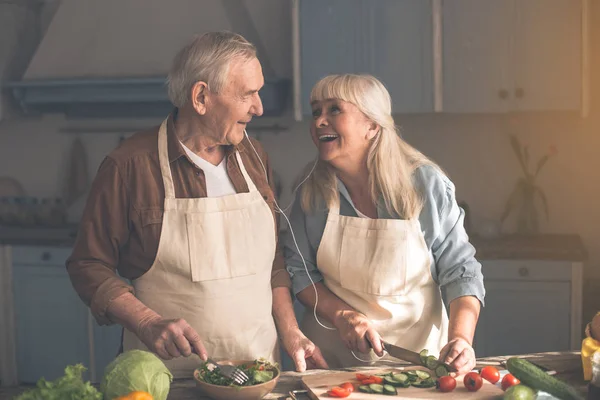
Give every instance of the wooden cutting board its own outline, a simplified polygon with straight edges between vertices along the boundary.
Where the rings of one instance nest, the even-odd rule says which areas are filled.
[[[405,388],[397,388],[398,395],[394,396],[379,394],[369,394],[357,392],[352,393],[347,399],[352,400],[369,400],[432,399],[455,400],[464,399],[466,400],[501,399],[504,393],[499,386],[494,385],[484,380],[484,384],[480,390],[476,392],[470,392],[464,387],[462,375],[457,378],[457,387],[453,392],[445,393],[438,391],[435,387],[426,389],[413,387]],[[315,400],[323,399],[332,400],[326,393],[332,387],[350,381],[354,383],[359,383],[356,379],[356,372],[332,372],[323,374],[308,376],[302,378],[302,383],[307,390],[311,398]],[[418,369],[427,370],[417,367],[401,367],[376,370],[370,370],[364,374],[377,374],[391,372],[400,372],[404,370],[414,370]]]

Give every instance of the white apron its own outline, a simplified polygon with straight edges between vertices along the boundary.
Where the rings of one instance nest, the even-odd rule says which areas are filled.
[[[272,310],[271,270],[276,248],[275,225],[271,210],[246,172],[240,154],[235,152],[239,165],[250,192],[211,198],[176,198],[169,164],[166,125],[166,119],[161,125],[158,136],[159,161],[165,189],[164,217],[158,250],[154,263],[148,272],[133,282],[136,296],[140,301],[166,319],[183,318],[197,331],[210,357],[214,359],[255,359],[261,357],[279,362],[279,348]],[[181,357],[164,361],[175,378],[190,378],[202,360],[194,354],[189,357]],[[123,350],[148,349],[133,333],[124,330]]]
[[[324,278],[326,287],[356,310],[366,315],[372,322],[375,328],[385,341],[418,352],[427,348],[431,354],[438,354],[447,341],[448,319],[439,288],[432,278],[430,267],[430,256],[418,220],[374,219],[340,216],[338,204],[330,209],[322,239],[317,252],[317,265]],[[331,369],[365,364],[355,358],[342,341],[337,330],[326,330],[315,321],[312,310],[305,313],[301,326],[306,335],[319,347]],[[370,354],[354,353],[363,360],[375,360],[376,356],[372,350]],[[323,324],[330,325],[322,318],[318,318]]]

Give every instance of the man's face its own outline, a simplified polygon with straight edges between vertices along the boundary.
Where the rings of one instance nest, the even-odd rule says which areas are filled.
[[[212,133],[218,144],[227,145],[236,145],[244,139],[244,130],[253,117],[262,115],[263,107],[258,92],[264,84],[264,79],[260,63],[257,58],[246,60],[237,58],[231,61],[226,82],[220,93],[211,93],[208,99],[206,116]]]

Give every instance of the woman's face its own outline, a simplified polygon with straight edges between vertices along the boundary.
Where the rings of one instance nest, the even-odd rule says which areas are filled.
[[[358,165],[366,159],[371,140],[376,134],[379,128],[376,124],[368,119],[354,104],[338,99],[328,99],[321,101],[316,101],[311,104],[312,110],[311,136],[318,149],[321,160],[328,162],[337,169],[342,169],[346,166]]]

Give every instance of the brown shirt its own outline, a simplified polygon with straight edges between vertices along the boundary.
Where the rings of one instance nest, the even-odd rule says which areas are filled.
[[[92,313],[100,324],[110,324],[106,310],[111,301],[126,292],[133,292],[133,287],[118,277],[117,272],[122,278],[137,279],[150,269],[157,253],[161,230],[165,195],[158,157],[158,126],[146,131],[137,133],[108,155],[101,164],[94,180],[80,224],[73,252],[66,264],[74,288],[86,304],[91,307]],[[278,228],[278,219],[274,210],[273,177],[266,153],[255,139],[251,139],[268,173],[268,182],[259,159],[252,148],[248,139],[244,138],[240,144],[226,148],[226,166],[228,175],[237,193],[249,191],[236,159],[235,150],[239,151],[246,170],[271,209]],[[188,157],[175,134],[172,114],[167,127],[169,161],[177,198],[201,198],[207,195],[204,173]],[[273,265],[271,281],[273,287],[292,287],[278,243]]]

